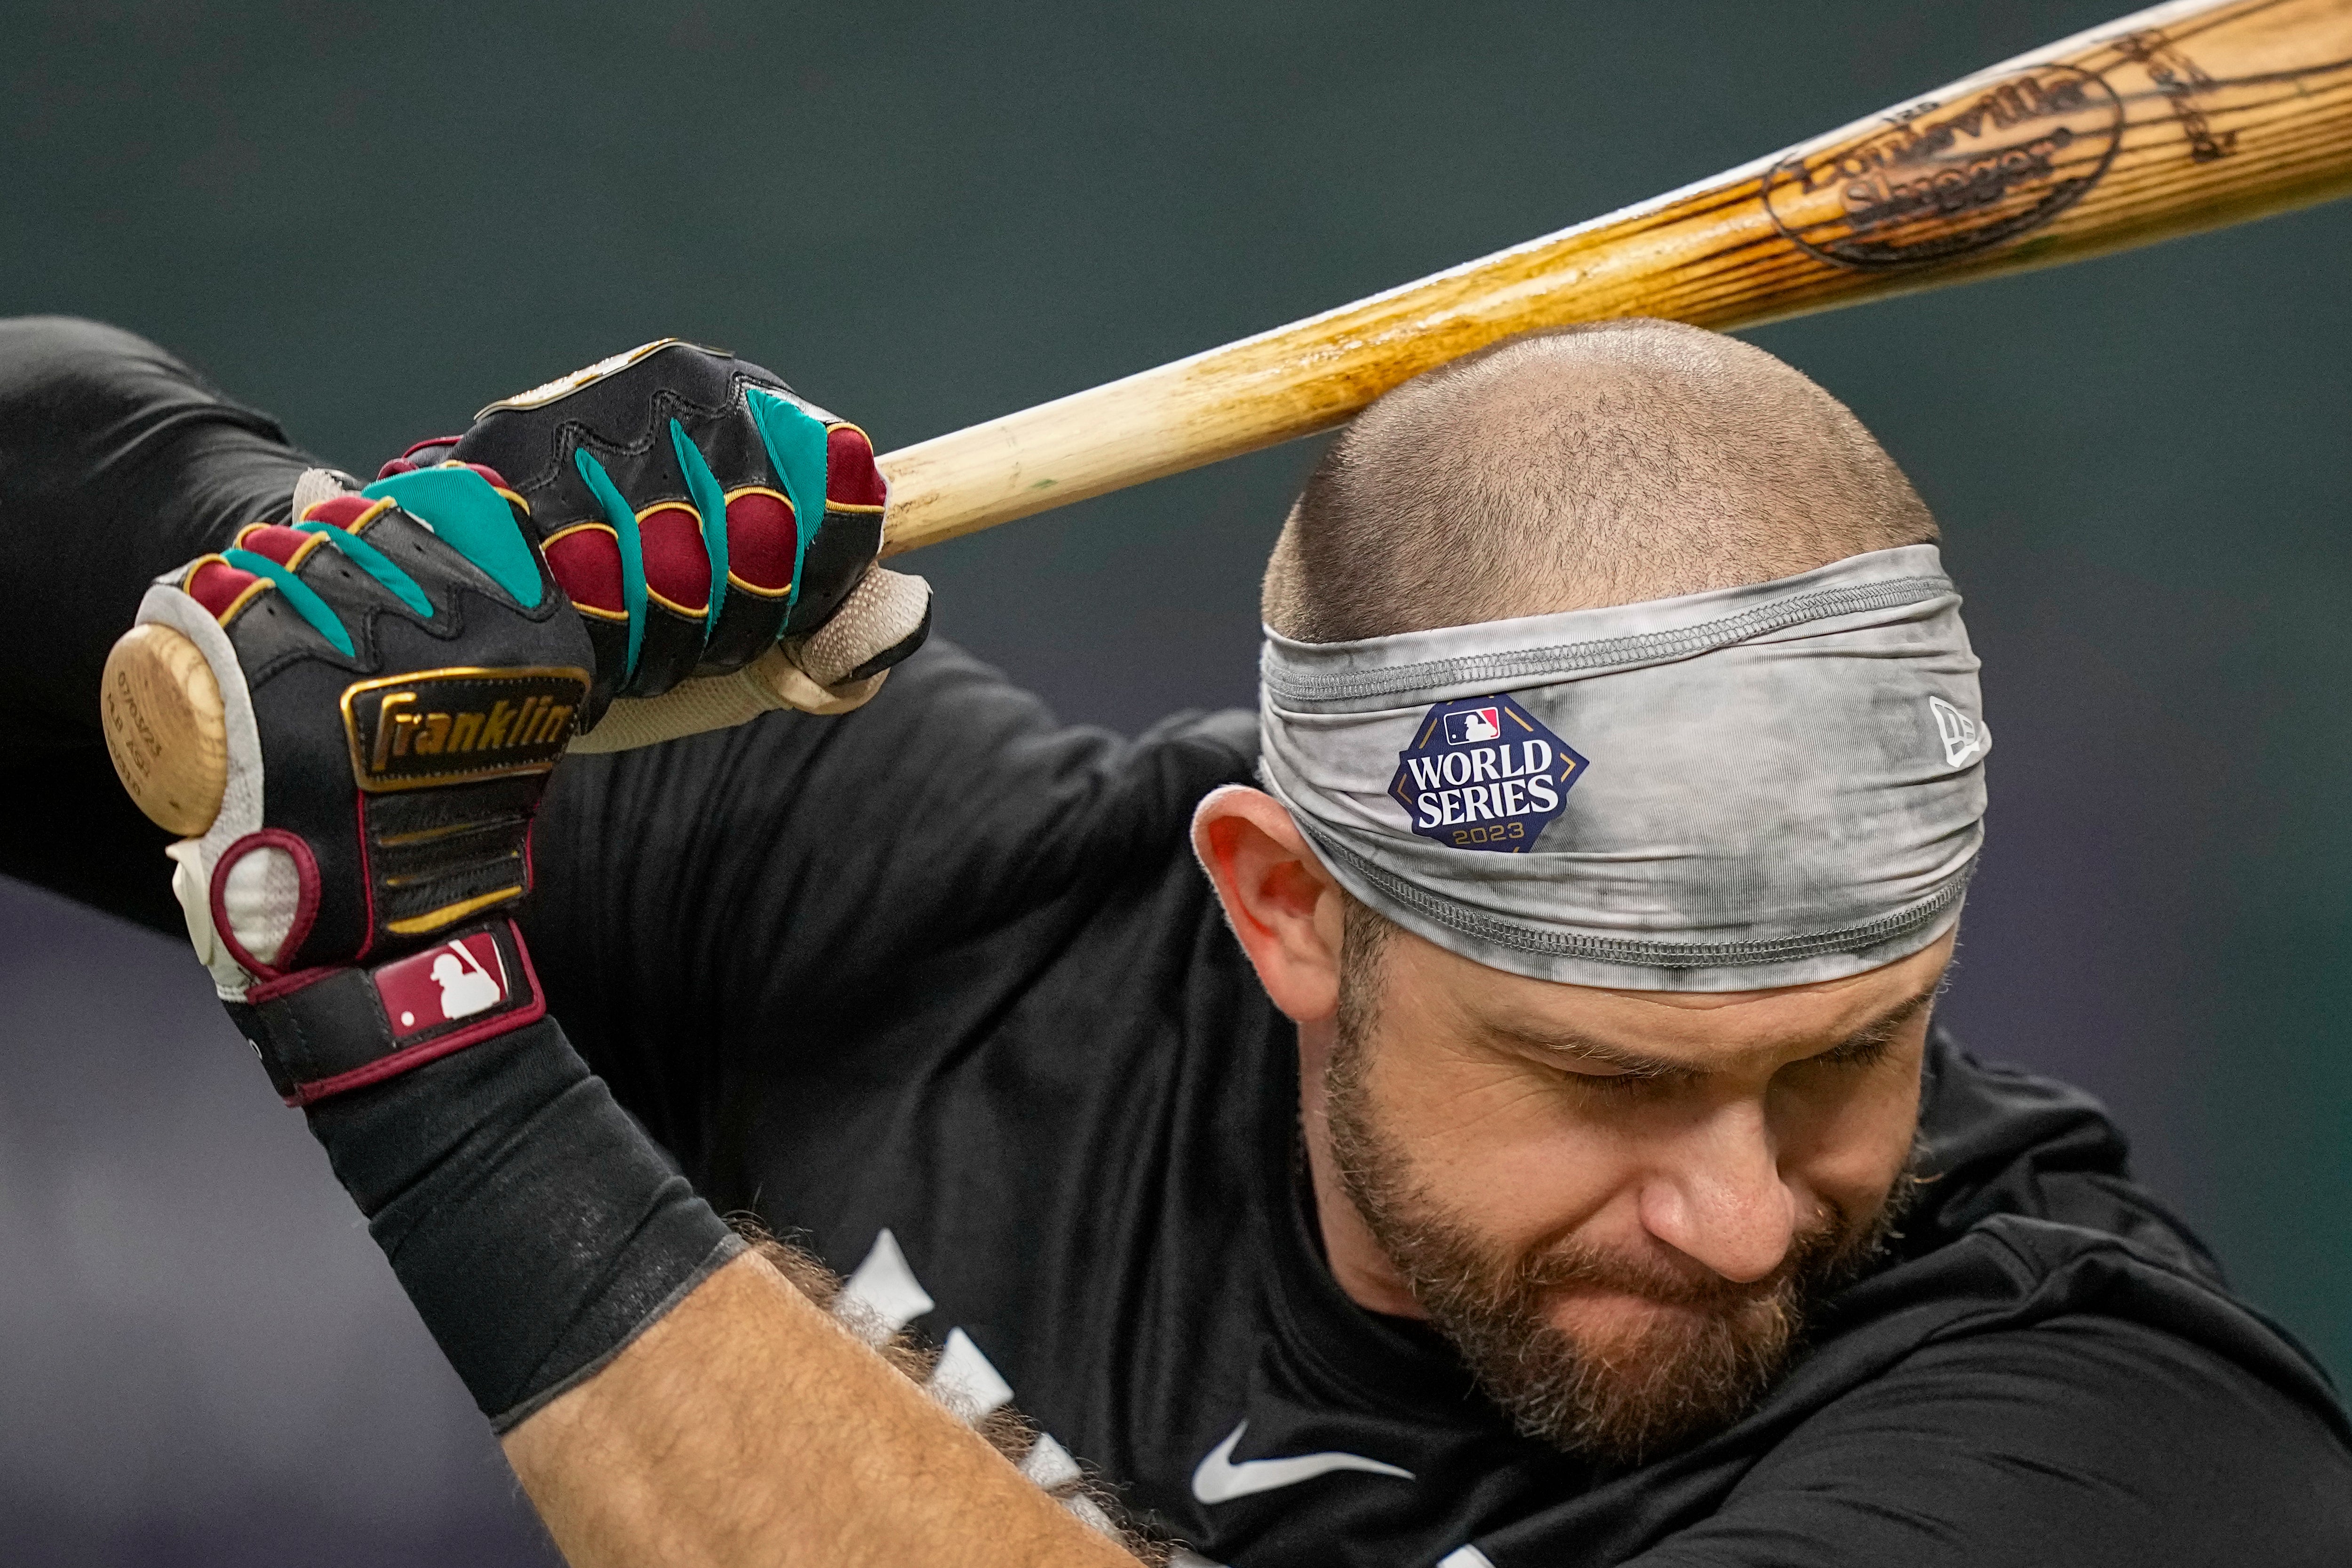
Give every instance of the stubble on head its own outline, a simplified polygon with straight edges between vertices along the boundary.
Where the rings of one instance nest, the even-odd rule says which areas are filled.
[[[1526,1435],[1601,1462],[1635,1465],[1728,1426],[1753,1406],[1788,1368],[1820,1303],[1878,1260],[1916,1188],[1916,1156],[1874,1213],[1853,1216],[1834,1208],[1796,1239],[1781,1267],[1761,1281],[1699,1280],[1658,1260],[1626,1258],[1570,1238],[1527,1255],[1511,1255],[1432,1195],[1417,1177],[1411,1154],[1385,1128],[1369,1086],[1387,922],[1349,899],[1344,930],[1336,1040],[1324,1079],[1329,1138],[1341,1186],[1433,1324],[1455,1346],[1480,1388]],[[1632,1331],[1602,1337],[1570,1333],[1546,1315],[1546,1299],[1565,1289],[1602,1290],[1638,1297],[1662,1307]]]

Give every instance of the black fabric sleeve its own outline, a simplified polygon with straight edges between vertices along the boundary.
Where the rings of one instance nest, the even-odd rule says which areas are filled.
[[[0,570],[10,589],[10,613],[0,621],[0,709],[14,742],[0,758],[0,870],[172,933],[182,929],[161,851],[168,837],[141,817],[114,779],[97,724],[99,677],[110,643],[129,626],[149,580],[225,541],[238,525],[284,507],[298,475],[316,461],[290,446],[274,420],[224,397],[186,365],[135,334],[82,319],[36,317],[0,320]]]
[[[898,669],[867,706],[835,718],[779,712],[739,728],[625,754],[566,759],[542,809],[535,861],[538,893],[523,922],[551,998],[581,1052],[700,1181],[730,1073],[790,1070],[793,1052],[858,1053],[926,1007],[925,1028],[1011,1005],[1063,938],[1122,880],[1182,853],[1192,802],[1217,783],[1246,776],[1255,747],[1251,715],[1178,716],[1137,741],[1059,723],[1039,701],[964,653],[937,640]]]
[[[743,1245],[660,1154],[570,1048],[550,1018],[382,1083],[320,1102],[306,1111],[310,1124],[431,1333],[493,1425],[503,1432],[600,1369]]]
[[[2147,1564],[2331,1568],[2352,1562],[2352,1456],[2310,1409],[2239,1365],[2151,1326],[2085,1315],[1924,1348],[1887,1375],[1847,1394],[1768,1453],[1714,1516],[1629,1562],[1629,1568],[1871,1568],[1895,1563],[1910,1568],[2143,1568]]]

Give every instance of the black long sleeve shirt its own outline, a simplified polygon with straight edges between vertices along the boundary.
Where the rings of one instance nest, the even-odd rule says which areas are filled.
[[[1255,733],[1248,715],[1179,716],[1137,741],[1057,725],[1038,703],[956,649],[935,645],[900,669],[869,706],[840,719],[776,714],[742,728],[560,768],[537,829],[538,894],[524,924],[555,1015],[614,1092],[720,1210],[751,1209],[938,1340],[976,1387],[992,1372],[1049,1435],[1098,1469],[1139,1511],[1217,1563],[1548,1568],[1573,1565],[2352,1563],[2352,1447],[2327,1380],[2285,1333],[2231,1294],[2203,1248],[2127,1175],[2125,1140],[2087,1096],[1931,1040],[1922,1118],[1932,1182],[1887,1262],[1834,1299],[1811,1344],[1760,1405],[1733,1427],[1638,1469],[1604,1469],[1517,1435],[1433,1331],[1354,1306],[1324,1267],[1298,1166],[1295,1041],[1223,924],[1185,841],[1191,808],[1210,788],[1251,777]],[[264,417],[225,401],[159,350],[112,329],[56,320],[0,323],[0,544],[14,592],[0,628],[0,706],[37,744],[0,776],[0,868],[174,931],[159,842],[111,784],[95,727],[98,668],[149,579],[282,504],[303,458]],[[1374,1462],[1256,1467],[1320,1454]]]

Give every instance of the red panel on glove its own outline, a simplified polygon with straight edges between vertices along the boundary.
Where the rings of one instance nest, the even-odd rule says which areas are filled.
[[[726,507],[730,576],[768,593],[782,593],[791,587],[797,544],[797,532],[793,510],[784,497],[766,489],[747,489],[729,497]]]
[[[670,502],[651,508],[638,519],[645,575],[649,591],[671,605],[690,612],[707,610],[710,582],[710,566],[701,538],[699,515],[686,503]]]
[[[827,432],[826,494],[829,506],[880,507],[885,504],[887,487],[875,463],[873,450],[866,435],[855,426],[845,423],[833,426]]]
[[[253,575],[216,560],[206,560],[198,566],[185,586],[185,591],[216,619],[222,616],[247,589],[259,580]]]
[[[361,495],[354,493],[332,497],[313,504],[300,520],[323,522],[336,528],[348,530],[357,519],[373,510],[380,508],[384,503],[371,500]]]
[[[436,437],[415,443],[400,455],[383,464],[376,476],[381,479],[430,466],[446,457],[449,449],[456,444],[458,437]]]
[[[263,556],[281,565],[290,565],[298,554],[318,537],[298,531],[291,528],[266,525],[246,528],[237,538],[237,546]]]
[[[543,553],[553,576],[574,604],[614,615],[626,615],[622,569],[617,539],[610,528],[598,525],[583,525],[557,534],[545,542]]]

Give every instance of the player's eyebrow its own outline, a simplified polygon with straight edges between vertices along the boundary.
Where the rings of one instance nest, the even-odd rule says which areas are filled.
[[[1816,1053],[1816,1057],[1832,1058],[1864,1054],[1888,1042],[1906,1024],[1932,1003],[1944,988],[1940,977],[1937,982],[1895,1006],[1849,1035],[1828,1051]]]
[[[1706,1071],[1704,1067],[1685,1061],[1653,1056],[1570,1030],[1496,1025],[1489,1031],[1502,1042],[1530,1048],[1542,1054],[1570,1059],[1579,1063],[1611,1068],[1624,1075],[1655,1080],[1698,1077]],[[1941,992],[1941,981],[1895,1005],[1831,1046],[1801,1060],[1823,1061],[1864,1056],[1886,1044]]]

